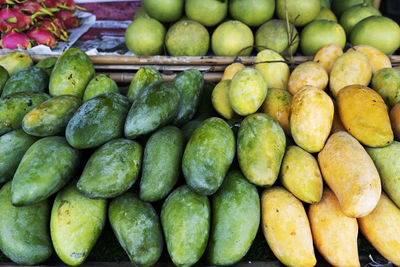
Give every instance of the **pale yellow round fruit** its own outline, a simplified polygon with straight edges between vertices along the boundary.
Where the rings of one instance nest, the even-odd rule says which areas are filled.
[[[372,71],[374,75],[378,70],[385,68],[391,68],[392,66],[391,62],[388,56],[379,50],[371,46],[367,45],[359,45],[357,46],[353,46],[355,47],[349,49],[350,51],[353,50],[363,53],[368,59],[369,60],[372,67]]]
[[[234,112],[230,104],[229,99],[229,91],[231,80],[221,80],[215,87],[212,93],[212,103],[216,111],[226,119],[230,119],[234,116]]]
[[[343,51],[341,47],[339,45],[335,44],[330,44],[321,48],[316,54],[313,61],[318,63],[319,64],[325,69],[328,74],[330,74],[333,65],[336,60],[339,56],[343,55]]]
[[[326,70],[322,66],[315,62],[310,61],[299,64],[294,70],[290,76],[288,84],[288,88],[290,92],[294,95],[302,88],[307,85],[316,87],[322,90],[326,88],[329,79]]]

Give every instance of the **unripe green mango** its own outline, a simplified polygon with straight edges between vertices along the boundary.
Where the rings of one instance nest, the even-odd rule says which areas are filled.
[[[83,101],[86,101],[95,97],[96,96],[101,94],[110,92],[119,93],[119,90],[117,85],[115,81],[111,79],[104,74],[99,74],[89,81],[88,85],[86,87],[83,97]]]
[[[8,72],[10,76],[19,71],[25,68],[29,67],[33,65],[33,61],[29,55],[21,52],[13,52],[4,55],[0,57],[0,66],[4,67]]]
[[[162,76],[159,72],[159,71],[151,67],[144,67],[139,69],[136,73],[129,86],[127,94],[128,99],[132,102],[136,99],[138,95],[145,87],[154,82],[163,80]]]
[[[129,257],[132,263],[136,266],[151,266],[155,264],[161,255],[163,247],[163,236],[159,219],[157,213],[151,205],[152,204],[141,201],[134,193],[128,192],[111,201],[108,214],[111,226],[119,242]]]
[[[1,93],[5,84],[9,78],[9,75],[6,69],[0,65],[0,91]]]
[[[47,57],[49,58],[45,58],[39,61],[35,66],[39,67],[45,70],[49,76],[50,76],[55,64],[56,64],[58,58],[56,57]]]
[[[34,67],[29,67],[22,70],[10,76],[10,77],[5,84],[2,93],[2,97],[15,93],[20,92],[45,92],[47,89],[49,80],[49,76],[46,71],[39,67],[33,66]]]

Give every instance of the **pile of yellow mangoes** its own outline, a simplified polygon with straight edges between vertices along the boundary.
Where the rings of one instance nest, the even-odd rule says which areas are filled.
[[[281,163],[278,178],[281,186],[274,185],[275,181],[256,180],[258,185],[271,186],[262,193],[262,225],[265,237],[272,251],[281,262],[290,266],[315,266],[314,246],[329,263],[335,266],[360,266],[357,244],[358,228],[380,254],[396,265],[400,265],[400,144],[400,77],[400,69],[393,68],[389,57],[375,48],[365,45],[354,46],[345,52],[336,44],[325,46],[318,51],[313,60],[302,63],[291,72],[288,64],[279,54],[271,50],[263,50],[257,54],[254,68],[238,63],[233,63],[226,68],[221,81],[216,86],[212,94],[212,103],[217,112],[226,119],[249,115],[256,112],[262,112],[271,116],[279,123],[286,134],[289,145]],[[307,212],[302,202],[310,204]],[[269,165],[262,170],[277,167]],[[258,129],[253,129],[255,137]]]

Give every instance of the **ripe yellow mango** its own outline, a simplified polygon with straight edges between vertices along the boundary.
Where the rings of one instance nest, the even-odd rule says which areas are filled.
[[[343,213],[336,197],[330,189],[325,188],[321,201],[319,203],[311,205],[309,209],[308,214],[315,246],[321,254],[331,265],[336,266],[356,267],[360,266],[357,244],[358,228],[357,219],[348,217]]]
[[[393,131],[392,131],[387,107],[381,96],[373,90],[367,87],[360,85],[351,85],[342,89],[337,96],[337,101],[340,118],[346,130],[363,144],[372,147],[380,147],[388,145],[393,142]]]
[[[400,141],[400,102],[393,107],[390,113],[390,118],[393,131],[398,141]]]
[[[256,64],[256,69],[262,73],[266,82],[267,82],[269,88],[278,88],[287,90],[288,86],[288,82],[290,74],[289,66],[284,62],[274,62],[272,63],[264,63]],[[258,53],[256,57],[255,63],[259,62],[270,61],[284,61],[284,58],[278,53],[274,51],[269,49],[265,49]]]
[[[367,57],[363,53],[356,51],[348,51],[341,56],[337,58],[332,67],[330,75],[330,79],[329,83],[332,94],[336,97],[339,91],[343,88],[349,85],[358,84],[366,86],[369,84],[372,76],[372,68],[370,63]]]
[[[322,90],[326,88],[329,79],[326,70],[319,64],[315,62],[310,61],[302,63],[295,68],[291,74],[289,79],[288,86],[289,91],[294,95],[302,88],[307,85],[316,87]]]
[[[353,50],[363,53],[368,59],[372,67],[372,73],[374,74],[379,70],[385,68],[392,68],[392,65],[390,60],[388,56],[379,50],[374,47],[367,45],[358,45],[349,49],[350,51]]]
[[[297,145],[298,145],[310,153],[319,152],[323,147],[329,135],[331,130],[334,112],[334,106],[332,100],[324,91],[312,86],[306,86],[294,95],[291,105],[290,125],[292,136]]]
[[[245,68],[238,71],[234,76],[231,82],[229,90],[229,99],[231,106],[235,112],[240,115],[244,116],[255,113],[257,111],[264,101],[268,91],[268,87],[266,82],[262,74],[258,70],[251,68]]]
[[[400,265],[400,214],[400,210],[383,192],[375,209],[368,215],[358,219],[358,220],[362,233],[381,255],[390,261],[396,266]]]
[[[216,111],[226,119],[230,119],[234,116],[234,112],[230,104],[229,99],[229,91],[231,80],[221,80],[215,87],[212,93],[212,103]]]
[[[347,132],[341,131],[331,135],[322,151],[318,155],[318,162],[325,181],[338,198],[342,211],[347,216],[356,218],[368,215],[375,207],[379,199],[381,192],[381,183],[379,175],[373,162],[361,144]]]
[[[296,146],[289,146],[287,149],[284,157],[282,163],[280,175],[280,179],[283,186],[295,196],[302,201],[308,203],[318,203],[321,199],[323,191],[323,182],[317,161],[311,154]]]
[[[291,135],[290,130],[289,120],[290,114],[290,108],[292,100],[292,96],[289,91],[283,89],[273,88],[269,88],[267,96],[262,107],[263,112],[269,115],[275,119],[281,126],[285,132],[285,134],[289,136]]]
[[[237,62],[235,62],[226,67],[224,71],[223,75],[221,79],[221,81],[226,80],[231,80],[236,73],[240,70],[246,67],[242,64]]]
[[[304,208],[300,200],[299,200],[283,188],[279,187],[273,187],[263,192],[261,201],[262,207],[262,226],[263,232],[269,246],[276,257],[284,264],[288,266],[301,266],[306,267],[316,265],[316,260],[314,252],[312,236],[309,222]]]
[[[324,46],[315,54],[314,59],[313,61],[318,63],[319,64],[325,69],[328,74],[330,74],[333,65],[336,60],[339,56],[343,55],[343,51],[341,47],[339,45],[335,44],[329,44]]]

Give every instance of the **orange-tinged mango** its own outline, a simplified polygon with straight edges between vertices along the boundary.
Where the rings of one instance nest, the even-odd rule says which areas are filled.
[[[349,49],[350,51],[353,50],[363,53],[368,59],[372,67],[372,73],[374,74],[379,70],[385,68],[392,68],[392,65],[390,60],[388,56],[379,50],[374,47],[367,45],[358,45]]]
[[[375,209],[368,215],[358,219],[358,220],[362,233],[381,255],[390,261],[396,266],[400,265],[400,214],[400,210],[383,192]]]
[[[303,267],[314,266],[316,263],[310,226],[305,210],[300,200],[284,189],[280,187],[275,187],[267,189],[263,192],[261,201],[262,207],[262,225],[263,232],[269,246],[277,258],[284,264],[288,266],[296,266]]]
[[[341,47],[339,45],[335,44],[328,44],[323,47],[315,54],[314,59],[313,61],[318,63],[319,64],[325,69],[328,74],[330,74],[333,65],[336,60],[339,56],[343,55],[343,51]]]
[[[343,213],[336,197],[330,189],[325,188],[321,201],[319,203],[311,205],[309,209],[308,214],[315,246],[324,258],[333,266],[360,267],[357,244],[358,228],[357,219],[348,217]]]
[[[346,216],[358,218],[368,215],[375,207],[378,202],[381,192],[381,183],[379,175],[373,162],[361,144],[347,132],[342,131],[331,135],[322,151],[318,155],[318,162],[325,181],[338,198],[342,211]]]
[[[334,112],[334,116],[332,126],[331,133],[335,133],[341,131],[346,131],[346,130],[341,121],[340,116],[338,111],[338,107],[336,102],[334,102],[334,107],[335,111]]]
[[[343,88],[349,85],[358,84],[366,86],[369,84],[372,76],[372,68],[370,63],[367,57],[363,53],[356,51],[348,51],[341,56],[337,58],[332,67],[330,75],[330,79],[329,83],[332,94],[336,97],[339,91]]]
[[[342,89],[337,96],[338,109],[341,120],[346,130],[363,144],[372,147],[380,147],[388,145],[393,142],[393,131],[392,131],[387,107],[381,96],[373,90],[365,86],[357,85],[351,85]]]
[[[400,102],[393,107],[390,113],[390,117],[392,128],[396,137],[399,142],[400,140]]]
[[[265,49],[258,53],[256,57],[255,63],[259,62],[270,61],[278,61],[278,62],[264,63],[256,64],[256,69],[260,71],[263,75],[267,83],[269,88],[273,88],[288,89],[288,83],[290,72],[288,65],[284,62],[279,62],[280,61],[284,61],[284,58],[278,53],[274,51],[269,49]]]
[[[290,76],[288,84],[288,88],[290,92],[294,95],[303,87],[307,85],[316,87],[322,90],[326,88],[329,79],[326,70],[320,65],[318,63],[309,61],[302,63],[295,68]]]
[[[235,62],[226,67],[224,71],[223,75],[221,79],[221,81],[224,80],[231,80],[236,73],[240,70],[246,67],[242,64],[237,62]]]
[[[293,96],[286,90],[274,88],[269,88],[267,96],[262,106],[263,112],[269,115],[275,119],[281,126],[285,132],[286,135],[291,135],[290,130],[289,120],[290,114],[290,108]]]
[[[334,106],[332,100],[324,91],[312,86],[305,86],[294,95],[291,105],[290,127],[292,136],[297,145],[298,145],[310,153],[319,152],[323,147],[329,135],[331,130],[334,112]]]
[[[230,119],[234,116],[234,112],[230,104],[229,99],[229,91],[231,80],[221,80],[215,87],[212,93],[212,98],[211,96],[212,103],[216,111],[226,119]]]

